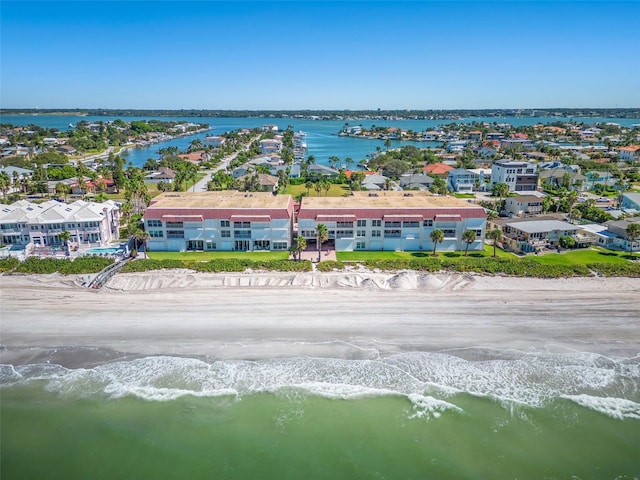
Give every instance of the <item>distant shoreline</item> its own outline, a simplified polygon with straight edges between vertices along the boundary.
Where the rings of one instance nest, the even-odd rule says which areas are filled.
[[[143,116],[166,117],[240,117],[271,118],[280,118],[330,120],[379,119],[385,117],[392,117],[397,120],[457,120],[467,117],[505,117],[516,116],[521,117],[538,116],[577,117],[640,118],[640,107],[628,108],[539,108],[517,109],[421,109],[409,110],[405,109],[373,110],[240,110],[178,109],[88,109],[84,108],[70,109],[30,109],[26,108],[0,109],[0,115],[63,116],[107,116],[138,117]]]

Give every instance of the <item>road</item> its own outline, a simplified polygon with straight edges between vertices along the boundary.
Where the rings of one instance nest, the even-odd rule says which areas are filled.
[[[241,151],[247,151],[252,143],[260,138],[260,135],[254,137],[248,142],[238,151],[234,153],[223,158],[218,166],[213,169],[207,170],[204,172],[205,176],[194,185],[190,190],[195,192],[202,191],[207,191],[207,184],[211,179],[213,174],[218,171],[226,169]]]

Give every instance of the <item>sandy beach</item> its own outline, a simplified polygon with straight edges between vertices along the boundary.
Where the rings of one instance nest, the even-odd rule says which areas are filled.
[[[618,357],[634,357],[640,353],[640,280],[624,278],[537,279],[450,274],[384,273],[359,272],[286,274],[282,273],[198,274],[188,271],[164,271],[117,275],[99,292],[78,287],[80,278],[57,275],[0,275],[0,363],[22,364],[46,361],[71,366],[87,365],[111,359],[159,354],[201,356],[217,359],[262,359],[301,356],[372,359],[410,351],[452,351],[464,358],[466,349],[481,347],[486,354],[511,349],[527,353],[589,352]]]

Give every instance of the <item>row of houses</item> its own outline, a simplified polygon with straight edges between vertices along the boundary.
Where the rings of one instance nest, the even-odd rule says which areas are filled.
[[[416,251],[433,249],[434,245],[430,235],[436,228],[444,231],[444,241],[436,246],[440,250],[453,251],[467,248],[462,236],[466,230],[474,230],[477,239],[469,246],[470,250],[482,250],[485,236],[486,218],[485,209],[453,197],[432,195],[426,192],[356,192],[346,197],[304,197],[300,205],[295,205],[291,195],[274,195],[263,192],[246,193],[234,191],[217,192],[194,192],[166,193],[154,198],[144,214],[145,227],[149,234],[148,249],[152,251],[219,250],[224,251],[289,250],[295,235],[303,236],[311,245],[316,242],[318,224],[325,224],[328,230],[328,241],[337,251],[368,250],[397,250]]]
[[[636,249],[640,246],[640,242],[633,242],[627,237],[626,230],[630,223],[640,223],[640,217],[633,217],[621,220],[615,220],[600,224],[577,225],[561,220],[556,216],[539,216],[534,219],[496,219],[489,221],[488,229],[499,228],[502,233],[502,245],[504,249],[519,253],[528,253],[557,248],[562,237],[572,237],[577,247],[587,247],[596,245],[611,249],[618,249],[625,250]]]
[[[37,247],[62,245],[64,243],[60,236],[63,231],[68,231],[70,235],[70,245],[103,245],[119,239],[120,210],[117,203],[110,201],[98,203],[79,200],[69,204],[51,200],[41,203],[33,203],[25,200],[21,200],[8,205],[0,205],[0,244],[22,247],[31,245]]]

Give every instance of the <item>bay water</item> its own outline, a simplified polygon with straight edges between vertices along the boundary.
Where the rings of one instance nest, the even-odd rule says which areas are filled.
[[[176,145],[181,151],[186,149],[193,139],[202,139],[208,135],[218,135],[241,128],[256,128],[269,124],[284,129],[291,125],[295,131],[302,131],[307,134],[308,154],[316,157],[316,163],[326,165],[330,156],[337,156],[343,165],[346,158],[352,158],[354,168],[359,161],[365,160],[379,149],[386,150],[383,140],[371,140],[337,136],[346,123],[369,128],[373,125],[399,128],[418,132],[453,123],[453,120],[320,120],[289,118],[231,117],[122,117],[126,121],[154,119],[196,123],[208,123],[211,128],[210,132],[187,136],[164,142],[130,150],[123,154],[127,161],[138,167],[142,166],[148,158],[159,159],[158,149]],[[48,128],[54,128],[65,131],[80,121],[94,122],[114,120],[121,117],[108,116],[49,115],[3,115],[0,122],[23,126],[32,124]],[[597,118],[587,117],[517,117],[471,117],[454,121],[458,123],[485,122],[490,123],[508,123],[515,126],[543,124],[561,121],[573,121],[594,124],[598,122],[613,122],[625,126],[629,126],[640,123],[640,119]],[[420,148],[434,148],[440,146],[441,142],[417,142],[391,141],[391,149],[411,144]]]

